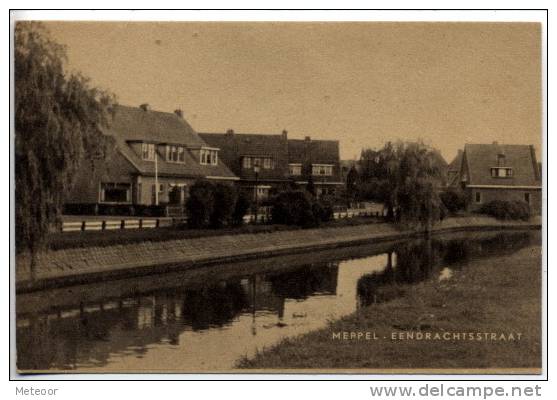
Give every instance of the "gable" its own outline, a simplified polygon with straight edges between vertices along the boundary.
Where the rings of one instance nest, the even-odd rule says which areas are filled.
[[[537,163],[535,159],[535,153],[532,147],[527,145],[500,145],[495,143],[493,144],[469,144],[465,145],[465,158],[468,175],[467,185],[515,186],[540,186],[540,182],[538,176],[535,166]],[[491,177],[491,169],[498,166],[498,154],[504,155],[504,167],[512,168],[514,176],[506,178]]]

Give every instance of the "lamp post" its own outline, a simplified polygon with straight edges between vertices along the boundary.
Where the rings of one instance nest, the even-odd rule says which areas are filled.
[[[258,177],[260,169],[259,165],[254,165],[255,181],[255,222],[257,225],[258,215]]]

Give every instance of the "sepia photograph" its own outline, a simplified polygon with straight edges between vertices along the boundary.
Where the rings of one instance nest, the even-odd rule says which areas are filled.
[[[15,263],[12,267],[15,370],[18,375],[43,374],[423,374],[528,375],[534,378],[543,373],[544,273],[542,262],[545,160],[542,23],[524,21],[269,21],[69,20],[13,20],[12,25],[12,122]]]

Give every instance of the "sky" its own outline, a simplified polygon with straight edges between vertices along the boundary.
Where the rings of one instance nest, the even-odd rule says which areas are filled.
[[[376,148],[391,140],[422,140],[440,150],[448,162],[465,143],[481,143],[534,144],[541,160],[541,46],[540,25],[533,23],[305,23],[160,22],[47,22],[47,26],[55,40],[67,46],[69,71],[79,71],[91,79],[92,84],[115,94],[119,103],[132,106],[148,103],[153,110],[170,111],[181,108],[187,121],[199,132],[222,132],[233,128],[236,132],[277,134],[286,128],[289,138],[339,139],[342,159],[358,158],[362,148]]]

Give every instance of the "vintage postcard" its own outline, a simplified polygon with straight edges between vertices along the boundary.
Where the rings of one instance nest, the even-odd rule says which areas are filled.
[[[534,22],[368,22],[20,21],[13,23],[13,144],[15,160],[15,361],[18,373],[115,373],[542,374],[542,183],[544,176],[542,120],[542,25]]]

